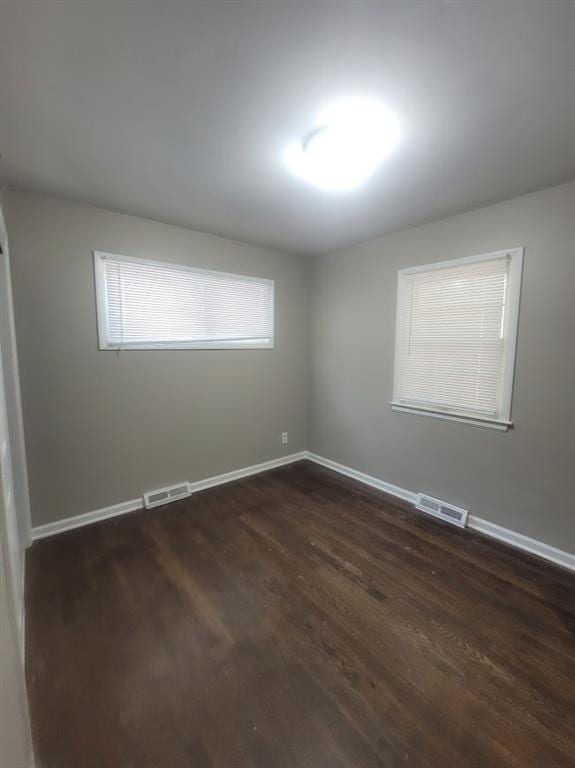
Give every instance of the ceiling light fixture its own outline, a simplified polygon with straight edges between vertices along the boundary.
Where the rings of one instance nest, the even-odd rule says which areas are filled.
[[[332,191],[343,191],[355,188],[367,180],[381,163],[397,146],[399,139],[399,125],[396,117],[379,103],[366,99],[357,98],[334,103],[318,114],[314,127],[300,143],[294,143],[286,148],[284,159],[289,169],[297,176],[325,190]]]

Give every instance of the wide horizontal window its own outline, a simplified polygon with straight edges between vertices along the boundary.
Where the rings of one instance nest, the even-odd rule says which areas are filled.
[[[273,347],[274,284],[272,280],[256,278],[104,253],[94,252],[99,340],[101,349],[178,349],[257,348]]]
[[[482,425],[506,429],[511,423],[511,402],[521,274],[522,249],[515,249],[399,271],[394,398],[391,405],[398,410],[455,418]]]

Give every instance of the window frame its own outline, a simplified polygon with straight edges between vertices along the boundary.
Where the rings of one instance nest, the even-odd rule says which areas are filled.
[[[461,422],[472,425],[504,431],[513,426],[511,416],[519,318],[520,300],[524,253],[524,246],[438,262],[419,266],[398,270],[393,393],[393,398],[390,404],[393,411],[420,415],[442,420]],[[406,291],[402,290],[404,278],[414,274],[504,258],[510,258],[504,315],[503,330],[504,347],[499,394],[498,414],[496,418],[483,417],[477,414],[472,414],[464,409],[449,408],[444,406],[417,406],[401,400],[399,392],[400,326],[404,308],[403,299]]]
[[[242,349],[274,349],[275,340],[275,280],[201,268],[188,265],[130,256],[126,256],[103,251],[93,251],[98,339],[99,350],[128,351],[185,350]],[[252,283],[258,283],[271,286],[271,333],[269,341],[237,340],[174,342],[130,342],[123,344],[110,341],[108,320],[108,304],[104,263],[109,258],[119,261],[151,265],[174,270],[228,277]]]

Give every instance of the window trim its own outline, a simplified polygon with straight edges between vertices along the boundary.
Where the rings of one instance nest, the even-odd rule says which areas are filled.
[[[96,297],[96,308],[99,349],[103,351],[189,350],[200,349],[208,350],[219,349],[273,349],[275,336],[275,280],[201,268],[157,260],[129,256],[94,250],[93,254]],[[118,261],[130,262],[157,266],[176,271],[183,271],[229,277],[250,282],[255,282],[271,286],[271,335],[269,341],[238,340],[175,342],[130,342],[123,345],[110,341],[108,318],[108,307],[104,263],[108,257]]]
[[[402,413],[409,413],[443,420],[460,422],[474,426],[506,431],[513,426],[511,415],[519,319],[520,299],[524,253],[524,246],[438,262],[419,266],[398,270],[393,393],[393,398],[390,403],[392,410]],[[399,396],[399,373],[397,361],[400,355],[400,345],[399,332],[403,308],[402,299],[403,295],[402,284],[404,277],[417,273],[481,262],[507,258],[509,256],[510,262],[504,321],[504,347],[498,418],[488,418],[453,408],[426,406],[416,406],[406,402],[402,402]]]

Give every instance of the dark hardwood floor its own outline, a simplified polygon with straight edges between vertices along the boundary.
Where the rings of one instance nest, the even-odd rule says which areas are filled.
[[[575,576],[482,537],[440,524],[401,507],[381,494],[305,462],[203,492],[164,508],[137,513],[35,543],[28,560],[28,680],[39,768],[440,768],[566,768],[575,765]]]

